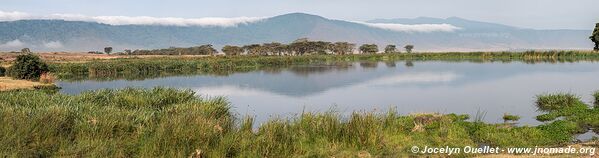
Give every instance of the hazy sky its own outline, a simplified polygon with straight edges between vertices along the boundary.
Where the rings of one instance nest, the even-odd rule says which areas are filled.
[[[257,17],[271,16],[295,12],[301,12],[320,15],[328,18],[357,21],[362,21],[380,18],[410,18],[422,16],[444,18],[454,16],[475,20],[500,23],[521,27],[541,29],[582,29],[589,30],[593,28],[595,23],[599,23],[599,0],[215,0],[209,1],[191,0],[47,0],[0,0],[0,11],[10,12],[15,11],[38,15],[53,14],[80,14],[92,16],[142,16],[165,17],[197,18],[206,17],[238,17],[242,16]]]

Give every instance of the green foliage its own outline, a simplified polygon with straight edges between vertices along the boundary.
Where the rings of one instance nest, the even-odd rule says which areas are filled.
[[[57,94],[48,94],[37,91],[17,91],[0,93],[0,153],[9,153],[17,157],[48,157],[52,156],[65,157],[79,156],[126,157],[184,157],[188,156],[197,149],[210,150],[214,152],[222,152],[210,147],[217,146],[220,142],[220,138],[229,133],[233,123],[228,104],[225,100],[218,98],[207,100],[195,98],[193,92],[170,89],[159,88],[150,90],[131,89],[117,90],[105,90],[84,93],[76,96]]]
[[[397,51],[397,49],[395,45],[388,45],[385,47],[385,51],[383,52],[388,53],[396,53]]]
[[[335,53],[337,55],[343,55],[352,53],[355,47],[355,44],[350,43],[346,42],[337,42],[331,45],[331,51]]]
[[[580,98],[574,95],[570,94],[561,93],[557,93],[555,94],[551,94],[541,95],[537,96],[536,106],[540,111],[544,111],[548,112],[553,111],[560,110],[568,107],[572,107],[581,104]]]
[[[405,48],[407,53],[411,53],[414,48],[414,45],[407,45],[403,47]]]
[[[375,44],[364,44],[359,47],[360,52],[364,54],[376,54],[379,50],[378,51],[378,46]]]
[[[138,79],[153,78],[174,75],[186,75],[210,73],[216,75],[225,75],[234,72],[244,72],[254,70],[258,70],[266,67],[273,68],[285,68],[292,65],[313,64],[323,64],[344,62],[367,61],[384,61],[389,62],[402,60],[406,61],[406,66],[411,67],[415,61],[433,61],[437,60],[455,62],[501,62],[520,61],[532,64],[542,62],[573,62],[582,60],[589,61],[599,61],[599,54],[590,52],[572,51],[552,51],[540,52],[528,51],[524,53],[512,52],[482,52],[460,53],[408,53],[401,54],[397,53],[389,54],[360,54],[338,55],[317,55],[295,56],[227,56],[205,57],[189,57],[181,58],[175,57],[153,58],[140,58],[114,59],[81,63],[53,63],[50,68],[52,73],[56,74],[61,79],[75,80],[86,79],[98,79],[102,80],[123,79]]]
[[[104,50],[105,53],[108,54],[112,53],[113,49],[112,47],[105,47]]]
[[[48,65],[41,60],[37,55],[31,54],[26,54],[22,55],[18,55],[14,63],[9,69],[9,76],[18,79],[34,80],[38,80],[42,73],[44,73],[49,71]]]
[[[227,45],[222,48],[222,52],[229,56],[230,55],[241,55],[243,52],[244,51],[243,48],[237,46],[233,46]]]
[[[131,53],[133,55],[213,55],[217,53],[218,53],[216,49],[214,49],[212,45],[208,44],[206,45],[202,45],[194,47],[186,48],[181,48],[173,47],[165,49],[144,50],[136,50]]]
[[[520,116],[515,115],[511,115],[506,113],[505,115],[504,113],[503,120],[507,122],[508,121],[518,121],[520,118]]]
[[[327,54],[327,53],[331,48],[331,42],[319,41],[311,41],[307,39],[298,39],[288,45],[288,51],[289,51],[294,54],[298,55],[315,54]]]
[[[346,116],[334,112],[312,113],[303,113],[294,118],[269,120],[256,127],[252,117],[236,119],[230,110],[228,102],[222,98],[205,99],[197,97],[193,91],[163,88],[145,89],[128,88],[119,90],[102,90],[85,92],[78,95],[67,95],[28,90],[0,92],[0,153],[16,157],[87,157],[91,156],[112,157],[187,157],[191,156],[214,157],[354,157],[358,155],[371,155],[375,157],[398,157],[421,156],[412,154],[409,149],[413,146],[439,146],[460,147],[487,144],[493,147],[530,147],[561,146],[569,144],[576,133],[592,122],[599,122],[599,111],[587,108],[567,116],[563,119],[534,127],[528,126],[514,127],[501,124],[488,124],[481,122],[468,122],[469,115],[446,114],[422,114],[402,116],[392,109],[385,113],[363,112],[355,112]],[[456,155],[460,157],[477,155]]]

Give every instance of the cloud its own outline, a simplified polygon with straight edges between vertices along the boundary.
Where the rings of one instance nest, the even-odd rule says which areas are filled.
[[[16,40],[5,42],[7,43],[0,44],[0,48],[14,48],[21,47],[25,45],[26,44],[22,42],[18,39],[14,39]]]
[[[143,16],[132,17],[124,16],[88,16],[76,14],[53,14],[46,19],[59,19],[71,21],[86,21],[95,22],[112,25],[160,25],[183,26],[207,26],[228,27],[232,27],[236,26],[240,24],[246,24],[259,21],[265,18],[257,17],[246,17],[224,18],[213,17],[201,18],[178,18],[170,17],[162,18]]]
[[[392,85],[410,83],[422,83],[445,82],[450,82],[455,80],[461,76],[451,72],[421,72],[419,73],[410,73],[381,78],[372,80],[367,83],[367,85]]]
[[[217,86],[201,87],[194,90],[200,94],[212,97],[219,96],[248,96],[267,95],[274,95],[270,93],[260,90],[250,88],[246,88],[235,86],[231,86],[226,85],[222,86]]]
[[[59,41],[50,41],[52,42],[48,42],[43,44],[44,46],[44,47],[53,49],[62,48],[63,48],[63,44]]]
[[[217,17],[195,18],[184,18],[166,17],[162,18],[145,16],[138,16],[134,17],[124,16],[89,16],[78,14],[54,14],[43,16],[32,15],[27,13],[17,12],[4,12],[0,11],[0,21],[9,21],[31,19],[54,19],[70,21],[80,21],[95,22],[112,25],[156,25],[179,26],[194,26],[217,27],[234,27],[243,24],[253,23],[266,18],[260,17],[243,17],[225,18]]]
[[[462,28],[449,24],[421,24],[409,25],[403,24],[381,23],[376,23],[356,22],[358,23],[366,25],[371,27],[400,32],[420,32],[424,33],[437,32],[454,32],[454,31],[462,29]]]
[[[6,12],[0,11],[0,21],[10,21],[26,19],[32,17],[29,14],[21,12]]]

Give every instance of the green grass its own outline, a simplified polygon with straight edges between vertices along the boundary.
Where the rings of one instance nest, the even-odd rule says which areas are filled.
[[[549,94],[541,95],[537,96],[537,98],[536,105],[539,110],[549,112],[558,110],[563,109],[568,107],[572,107],[578,105],[583,104],[580,100],[580,98],[576,96],[571,94],[561,93],[557,93],[555,94]]]
[[[504,113],[503,119],[505,122],[510,121],[516,121],[520,120],[521,117],[516,115],[511,115],[506,113],[505,115]]]
[[[527,52],[485,52],[455,53],[451,52],[445,53],[423,53],[368,54],[346,55],[317,55],[295,56],[228,56],[208,57],[186,58],[174,58],[170,57],[162,58],[134,58],[103,60],[96,60],[91,62],[79,63],[56,63],[50,64],[51,72],[58,75],[61,79],[73,80],[90,79],[107,80],[114,79],[140,79],[185,74],[199,74],[206,73],[220,75],[225,75],[235,72],[256,70],[266,68],[277,68],[295,65],[318,64],[328,64],[341,62],[364,61],[396,61],[400,60],[411,61],[419,61],[438,60],[452,62],[462,61],[475,62],[506,62],[519,61],[532,64],[540,62],[574,62],[583,60],[588,61],[599,61],[599,53],[580,51],[551,51],[541,52],[529,51]]]
[[[385,113],[359,112],[346,116],[334,112],[304,113],[292,118],[274,118],[257,126],[252,117],[237,117],[231,112],[229,103],[223,98],[202,98],[197,96],[192,91],[163,88],[145,89],[104,90],[85,92],[78,95],[68,95],[30,90],[9,91],[0,93],[0,155],[14,157],[184,157],[195,155],[201,155],[211,157],[354,157],[358,155],[369,155],[381,157],[394,157],[417,156],[408,151],[413,146],[463,147],[484,144],[502,147],[564,146],[570,143],[575,134],[583,132],[589,127],[599,127],[599,111],[588,106],[564,106],[551,104],[552,109],[548,114],[555,113],[564,118],[536,126],[505,126],[505,124],[490,124],[477,121],[468,121],[469,115],[436,114],[399,115],[394,108]],[[573,98],[566,95],[541,95],[538,100],[560,97]],[[550,103],[570,103],[560,101]]]

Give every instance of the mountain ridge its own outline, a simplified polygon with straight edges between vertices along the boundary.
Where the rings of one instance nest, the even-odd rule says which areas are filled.
[[[239,24],[233,27],[199,26],[141,25],[111,25],[94,22],[55,20],[21,20],[0,22],[0,51],[18,50],[22,47],[29,47],[35,50],[48,51],[77,51],[100,50],[107,46],[115,47],[115,50],[130,49],[148,49],[172,47],[187,47],[204,44],[212,44],[218,47],[226,45],[241,45],[257,43],[276,42],[287,43],[299,38],[308,38],[313,40],[336,41],[346,41],[359,44],[372,43],[381,45],[392,44],[400,45],[411,44],[416,45],[416,50],[423,51],[470,51],[532,49],[585,49],[593,47],[587,37],[591,30],[540,30],[521,28],[500,24],[463,19],[458,17],[438,18],[421,17],[412,19],[403,18],[370,20],[365,23],[331,19],[316,15],[303,13],[290,13],[267,18],[249,23]],[[413,32],[407,31],[395,31],[391,29],[374,25],[376,23],[391,24],[391,27],[423,27],[430,24],[448,24],[461,28],[454,31]],[[404,24],[395,26],[393,24]]]

